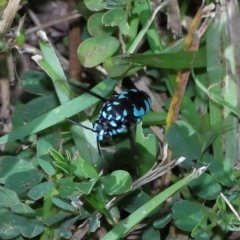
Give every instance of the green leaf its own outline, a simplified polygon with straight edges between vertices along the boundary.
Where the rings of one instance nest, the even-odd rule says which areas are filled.
[[[48,134],[41,135],[37,143],[37,153],[38,157],[43,156],[41,155],[49,154],[51,148],[58,148],[60,142],[61,136],[60,131],[51,131],[51,133],[46,133]]]
[[[21,83],[23,90],[24,90],[33,94],[44,95],[50,94],[51,88],[53,88],[52,83],[48,76],[46,73],[39,71],[33,71],[35,70],[31,71],[24,72],[22,76],[21,77]]]
[[[207,236],[208,237],[207,239],[209,239],[208,233],[206,237],[206,233],[205,231],[208,231],[207,222],[208,224],[208,217],[205,215],[199,222],[199,224],[195,227],[191,233],[191,236],[195,238],[194,239],[204,240]],[[202,238],[203,237],[205,238]]]
[[[5,183],[5,187],[15,191],[17,193],[21,193],[25,192],[36,185],[41,181],[43,176],[42,175],[39,171],[35,170],[29,170],[31,171],[27,171],[15,173],[11,175],[7,178]]]
[[[186,158],[186,159],[181,165],[186,168],[191,168],[192,166],[192,160],[195,160],[200,158],[201,154],[201,146],[197,137],[197,135],[194,129],[187,123],[183,121],[177,121],[171,125],[168,130],[166,135],[169,146],[173,152],[173,158],[178,158],[182,156]]]
[[[102,0],[102,3],[105,9],[110,9],[118,7],[125,7],[128,0]]]
[[[218,196],[217,199],[216,203],[219,209],[219,210],[224,211],[226,211],[226,203],[223,199],[222,196]]]
[[[54,159],[57,163],[58,162],[66,163],[67,161],[63,156],[63,155],[54,149],[50,149],[50,154]]]
[[[80,178],[99,178],[99,176],[95,168],[89,164],[80,157],[78,159],[74,160],[71,164],[72,169],[75,175]]]
[[[78,57],[82,64],[86,67],[93,67],[97,65],[102,63],[107,57],[111,57],[117,50],[119,48],[120,44],[117,39],[111,36],[106,36],[108,37],[100,38],[90,38],[81,43],[77,51]]]
[[[195,236],[194,239],[197,240],[210,240],[210,237],[208,233],[204,232],[201,232]]]
[[[124,210],[130,213],[132,213],[142,206],[150,200],[151,200],[151,197],[144,192],[139,190],[137,190],[135,191],[129,195],[129,200],[128,198],[127,204],[124,204],[123,207]]]
[[[5,213],[11,212],[9,210],[9,208],[4,207],[0,206],[0,214]]]
[[[212,162],[210,165],[209,169],[212,176],[223,185],[228,187],[232,187],[235,183],[235,178],[233,170],[231,161],[227,158],[221,158],[223,159],[218,159]]]
[[[90,218],[89,225],[89,232],[94,232],[101,226],[100,223],[98,216],[98,211],[94,211],[94,212]]]
[[[34,169],[34,166],[32,165],[33,164],[22,159],[17,158],[12,156],[5,156],[0,158],[0,183],[2,183],[4,184],[7,178],[11,175],[18,172],[26,171]]]
[[[20,215],[21,215],[28,217],[32,217],[30,218],[36,217],[36,212],[30,207],[26,204],[22,203],[19,203],[11,207],[11,211]]]
[[[69,211],[75,211],[75,209],[67,199],[64,199],[59,196],[53,196],[52,198],[52,202],[57,206],[62,209]]]
[[[0,206],[7,207],[11,207],[19,203],[20,203],[20,201],[17,195],[14,191],[0,187],[0,197],[1,201],[0,202]]]
[[[35,200],[35,201],[43,197],[51,190],[54,185],[53,182],[44,182],[37,185],[29,190],[28,195],[31,199]]]
[[[37,33],[39,38],[38,38],[40,49],[41,47],[42,56],[36,55],[31,58],[42,68],[43,68],[46,73],[51,77],[56,93],[58,97],[59,102],[62,104],[67,102],[73,98],[72,92],[71,92],[65,75],[58,58],[46,35],[47,34],[43,31],[38,31]]]
[[[48,154],[44,155],[40,155],[42,156],[38,157],[38,163],[43,170],[47,175],[52,176],[55,174],[56,170],[52,160],[52,157]]]
[[[175,53],[171,53],[149,54],[134,54],[127,56],[123,56],[125,61],[142,64],[142,65],[146,66],[150,66],[159,68],[170,69],[178,70],[183,69],[197,68],[201,68],[206,67],[206,49],[204,49],[197,52],[189,51]]]
[[[172,208],[173,213],[173,217],[175,225],[179,228],[185,231],[190,232],[199,224],[200,220],[204,217],[204,213],[201,209],[198,204],[186,200],[182,200],[175,203]]]
[[[61,225],[58,230],[59,230],[59,234],[62,238],[66,239],[70,239],[72,236],[71,228],[68,226],[73,226],[75,222],[79,219],[80,216],[78,216],[73,218],[72,218],[68,220]]]
[[[77,184],[76,189],[81,192],[87,195],[88,194],[91,192],[96,183],[97,183],[98,179],[91,179],[87,182],[82,182]]]
[[[104,14],[105,13],[94,13],[88,20],[88,24],[87,22],[88,28],[88,30],[90,34],[94,37],[99,38],[109,36],[113,34],[117,29],[116,27],[110,27],[104,26],[104,24],[102,22],[102,18]]]
[[[107,221],[112,225],[114,224],[114,222],[111,215],[110,214],[108,210],[106,210],[105,205],[97,198],[91,193],[87,195],[84,195],[84,196],[88,203],[90,203],[93,208],[98,210],[103,214],[105,215]]]
[[[90,10],[94,12],[95,11],[100,11],[104,9],[104,5],[102,4],[102,0],[84,0],[85,6]]]
[[[62,212],[58,212],[58,213],[51,216],[44,220],[44,225],[45,223],[48,227],[62,220],[67,217],[68,217],[72,215],[70,213]]]
[[[99,155],[97,139],[96,140],[96,135],[94,132],[90,131],[89,130],[82,127],[76,126],[73,125],[70,129],[74,140],[74,142],[81,156],[86,162],[92,166],[99,172],[103,169],[104,165],[104,161],[103,157]],[[82,124],[87,127],[92,128],[92,123],[91,123],[87,120],[82,120],[86,118],[83,113],[80,114],[80,119],[82,119],[81,124]]]
[[[21,233],[23,236],[28,238],[31,239],[39,235],[44,231],[45,227],[43,223],[39,221],[35,221],[30,223],[29,223],[24,227],[21,229]]]
[[[25,104],[20,104],[16,106],[12,116],[12,122],[14,129],[18,128],[24,125],[25,123],[24,114],[25,116]]]
[[[153,166],[156,160],[157,150],[157,145],[156,138],[152,133],[151,135],[149,134],[146,138],[143,134],[142,129],[142,124],[138,124],[137,126],[136,135],[137,155],[137,169],[140,176],[142,176],[148,172]]]
[[[158,219],[159,220],[154,221],[153,226],[158,229],[164,228],[171,220],[172,218],[172,214],[170,213],[168,214],[167,214]]]
[[[132,179],[129,173],[125,171],[121,170],[117,170],[108,175],[103,178],[103,184],[105,192],[110,195],[115,195],[124,193],[130,191],[132,187]]]
[[[221,186],[213,177],[206,173],[204,173],[197,179],[196,179],[190,183],[190,187],[193,192],[193,193],[202,198],[208,200],[213,200],[217,198],[222,190]]]
[[[11,239],[20,235],[21,231],[21,229],[25,227],[28,224],[26,218],[20,216],[16,214],[9,212],[8,214],[4,213],[0,214],[0,220],[1,218],[0,225],[0,238],[3,239]]]
[[[126,11],[122,8],[117,8],[110,10],[106,12],[103,16],[102,20],[104,25],[107,26],[112,26],[110,27],[116,26],[120,26],[118,25],[127,23],[128,16],[127,15]]]
[[[130,63],[126,61],[123,59],[116,57],[109,57],[111,58],[106,58],[104,62],[104,67],[108,73],[108,76],[111,77],[117,77],[123,75],[130,67]]]
[[[54,162],[54,165],[58,168],[62,170],[64,172],[69,175],[71,171],[71,168],[69,164],[67,163],[58,162]]]
[[[26,120],[28,122],[55,108],[59,106],[59,102],[56,95],[54,94],[49,94],[51,95],[43,96],[39,97],[32,100],[28,102],[25,106],[25,112],[24,117]]]
[[[155,22],[150,22],[153,12],[151,4],[152,3],[148,0],[143,0],[141,1],[133,1],[132,12],[138,16],[138,20],[142,28],[134,38],[131,46],[128,51],[129,53],[133,53],[134,52],[136,48],[143,39],[145,35],[149,45],[152,52],[157,53],[163,50],[162,42],[161,42],[157,28],[154,23]],[[165,5],[164,1],[161,5]]]
[[[142,240],[149,240],[149,239],[153,240],[157,240],[161,239],[160,236],[160,232],[156,229],[153,227],[151,226],[147,228],[144,232],[142,236]]]
[[[58,180],[58,182],[60,185],[59,189],[59,193],[62,198],[65,198],[71,196],[76,196],[80,193],[76,190],[76,186],[79,184],[75,182],[72,182],[72,179],[68,177],[69,178],[63,178]]]
[[[127,21],[128,20],[128,16],[126,11],[122,8],[117,8],[110,10],[103,15],[102,20],[104,25],[107,26],[118,26],[122,34],[127,35],[130,30],[130,28]]]
[[[142,120],[143,124],[143,126],[148,125],[164,125],[166,122],[167,117],[167,113],[165,112],[148,112],[147,114],[143,116]]]

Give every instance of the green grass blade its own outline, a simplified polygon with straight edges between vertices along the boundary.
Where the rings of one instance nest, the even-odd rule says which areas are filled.
[[[33,56],[32,58],[51,78],[53,82],[59,100],[61,104],[65,103],[73,98],[70,89],[68,85],[67,80],[61,65],[55,52],[47,38],[46,34],[43,30],[38,32],[39,40],[39,44],[42,54],[42,58],[38,55]]]
[[[124,61],[129,61],[135,63],[143,64],[143,65],[167,69],[174,69],[176,70],[192,68],[199,68],[206,67],[206,49],[202,49],[196,52],[191,51],[187,52],[187,51],[183,52],[171,53],[149,54],[133,54],[128,56],[124,56]]]
[[[205,88],[203,84],[198,80],[192,68],[192,72],[193,78],[197,86],[204,92],[208,95],[211,100],[212,98],[212,100],[220,105],[225,107],[228,108],[228,109],[239,117],[240,115],[240,110],[236,107],[218,95],[209,91],[209,90]]]
[[[23,126],[4,136],[0,138],[0,144],[15,140],[20,139],[31,134],[36,133],[56,124],[64,120],[68,117],[70,117],[80,112],[98,102],[100,100],[95,97],[87,93],[86,93],[60,106],[45,114],[44,114]],[[109,78],[103,81],[96,86],[93,90],[94,91],[102,89],[100,96],[106,96],[110,92],[111,92],[115,85],[115,81]]]
[[[155,210],[159,207],[160,203],[161,204],[176,192],[180,190],[182,188],[187,185],[193,180],[201,175],[203,169],[204,171],[206,167],[204,167],[200,169],[187,176],[171,186],[170,187],[159,194],[142,206],[128,217],[126,218],[122,221],[103,237],[102,240],[116,240],[120,239],[135,226],[144,219]]]

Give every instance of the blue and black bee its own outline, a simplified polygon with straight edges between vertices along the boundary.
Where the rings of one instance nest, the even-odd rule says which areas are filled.
[[[128,130],[134,125],[139,123],[143,120],[140,118],[149,111],[151,107],[151,101],[149,96],[143,91],[136,89],[132,89],[123,92],[120,94],[113,95],[110,99],[105,99],[98,95],[94,93],[90,92],[89,93],[100,99],[104,101],[103,107],[102,108],[97,119],[93,124],[93,128],[89,128],[81,124],[75,122],[69,119],[66,119],[70,122],[90,130],[96,133],[97,140],[100,141],[107,140],[120,133],[126,132]]]

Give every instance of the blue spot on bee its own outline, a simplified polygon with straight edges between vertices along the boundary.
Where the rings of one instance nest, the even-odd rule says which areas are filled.
[[[116,119],[117,121],[121,119],[122,118],[121,115],[117,115],[119,116],[116,116]]]
[[[144,115],[146,111],[142,108],[141,107],[139,111],[135,106],[134,111],[134,116],[139,117],[139,116],[143,116]]]
[[[121,126],[123,127],[117,129],[118,134],[119,133],[122,133],[126,131],[126,127],[125,126]]]
[[[114,127],[118,126],[116,125],[118,124],[114,121],[110,121],[110,124]]]
[[[106,118],[109,120],[111,120],[112,116],[113,115],[110,115]]]
[[[104,110],[102,113],[101,111],[101,115],[105,118],[107,118],[107,114]]]
[[[118,99],[122,99],[128,97],[124,95],[128,95],[128,92],[126,91],[122,93],[118,96]],[[131,91],[131,90],[130,89],[130,91]]]

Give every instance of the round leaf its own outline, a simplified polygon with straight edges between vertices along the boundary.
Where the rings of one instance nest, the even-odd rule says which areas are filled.
[[[202,198],[207,200],[211,200],[216,199],[219,195],[222,189],[221,190],[221,186],[213,177],[206,173],[203,173],[202,175],[190,183],[190,185],[189,185],[192,191],[198,196]]]
[[[85,161],[80,157],[79,158],[73,161],[71,165],[73,171],[75,175],[79,177],[80,178],[99,178],[99,176],[95,168],[91,165]]]
[[[81,43],[81,44],[78,49],[78,57],[82,64],[86,67],[93,67],[103,62],[106,58],[111,56],[116,52],[120,45],[120,44],[117,39],[111,36],[107,36],[109,37],[99,38],[90,38]]]
[[[116,57],[109,57],[111,58],[106,58],[104,62],[104,67],[108,73],[108,76],[111,77],[116,77],[120,76],[126,72],[130,67],[130,63],[125,61],[123,59]]]
[[[16,192],[17,193],[22,193],[26,191],[39,183],[42,179],[42,175],[36,170],[31,170],[29,171],[21,172],[13,174],[7,178],[5,183],[5,187],[10,189]]]
[[[65,210],[70,211],[74,211],[75,209],[71,204],[69,200],[61,198],[60,196],[53,196],[52,198],[52,202],[57,206]]]
[[[107,26],[118,26],[122,34],[127,35],[130,31],[131,30],[129,26],[127,21],[128,19],[128,15],[126,11],[122,8],[117,8],[113,9],[104,14],[103,19],[103,24],[105,24]]]
[[[43,183],[38,184],[40,185],[36,185],[36,186],[29,190],[28,195],[31,199],[35,200],[35,201],[43,197],[50,191],[54,184],[52,183],[54,182],[45,182]]]
[[[103,13],[96,13],[91,16],[88,21],[88,30],[90,34],[94,37],[104,37],[112,35],[117,29],[116,27],[107,27],[103,25],[102,20]]]
[[[104,5],[102,4],[102,0],[84,0],[84,2],[87,8],[92,11],[99,11],[104,9]]]
[[[128,16],[127,15],[126,11],[122,8],[117,8],[110,10],[104,14],[103,18],[102,19],[104,25],[107,26],[119,26],[119,25],[127,23]]]
[[[90,179],[90,181],[86,182],[82,182],[77,184],[76,189],[83,193],[87,195],[88,194],[91,192],[94,186],[98,180],[99,179]]]
[[[115,171],[110,174],[103,179],[103,185],[106,193],[110,195],[121,194],[129,191],[132,187],[132,179],[128,172],[121,170],[117,170],[119,171]]]
[[[0,225],[0,230],[1,228],[0,235],[0,239],[11,239],[20,235],[22,227],[23,228],[27,225],[27,221],[26,218],[20,216],[10,212],[8,214],[4,213],[0,214],[0,220],[1,218]]]
[[[26,204],[22,203],[19,203],[11,207],[11,211],[20,215],[31,217],[36,217],[36,212],[30,207]]]
[[[28,102],[25,106],[24,119],[29,122],[30,121],[55,108],[59,106],[59,102],[57,97],[56,94],[50,94],[48,95],[39,97],[32,100]]]
[[[174,221],[176,226],[181,229],[185,231],[190,232],[199,224],[200,220],[204,217],[204,213],[198,205],[192,202],[184,200],[185,201],[180,201],[175,203],[172,208]]]
[[[209,168],[212,176],[216,179],[222,184],[228,187],[232,187],[235,183],[235,177],[234,175],[231,161],[227,158],[221,158],[223,159],[219,159],[212,162]]]
[[[7,178],[8,177],[13,174],[19,172],[30,170],[34,168],[34,166],[30,163],[26,161],[15,157],[9,156],[5,156],[1,158],[0,159],[0,183],[2,183],[4,184]]]
[[[50,91],[52,87],[52,83],[50,79],[47,74],[40,71],[29,71],[24,73],[23,74],[21,77],[22,82],[21,80],[22,87],[24,90],[34,94],[43,95],[49,94]]]
[[[164,228],[171,220],[172,218],[172,214],[167,214],[157,220],[155,222],[154,220],[153,226],[158,229]]]
[[[4,187],[0,187],[0,197],[1,201],[0,202],[0,206],[7,207],[11,207],[19,203],[20,203],[20,201],[16,193],[11,190],[3,188]]]
[[[181,164],[183,167],[190,168],[192,167],[192,160],[195,160],[200,158],[201,154],[201,150],[202,148],[197,137],[197,135],[194,129],[187,123],[183,121],[177,121],[171,125],[167,132],[167,141],[169,145],[169,146],[173,152],[173,158],[178,158],[182,156],[186,157],[186,160]]]
[[[28,238],[31,239],[39,235],[44,231],[45,227],[43,223],[39,221],[33,221],[35,222],[28,223],[25,227],[21,229],[21,233],[23,236]]]

